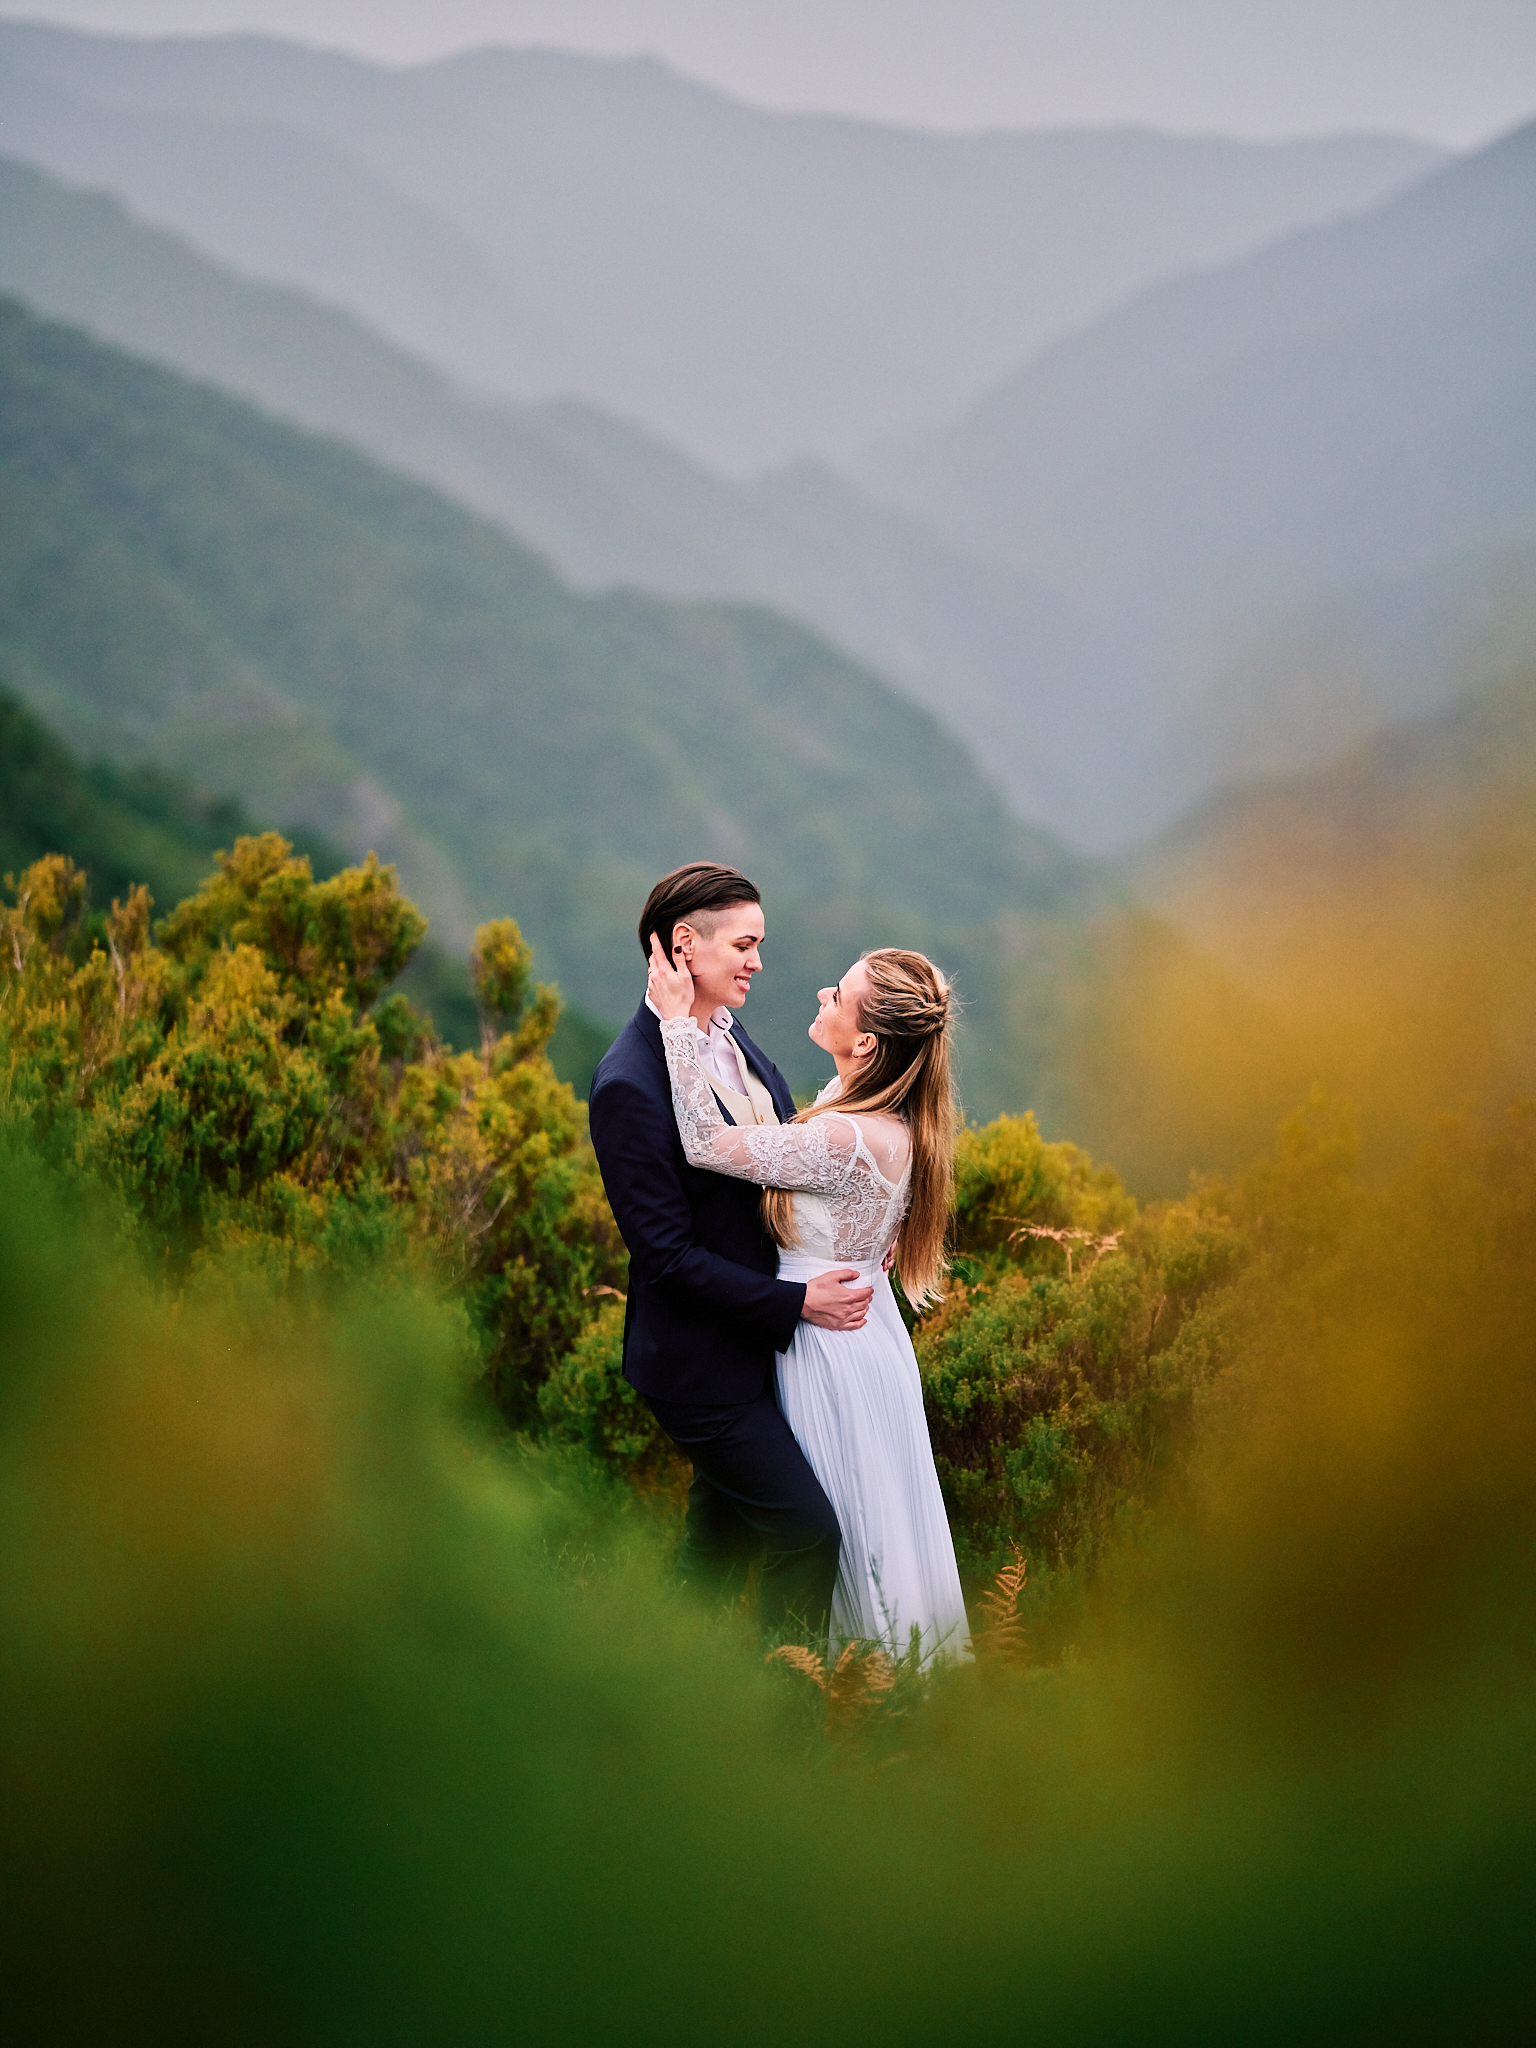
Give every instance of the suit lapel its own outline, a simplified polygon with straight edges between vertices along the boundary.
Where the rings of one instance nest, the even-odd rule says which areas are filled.
[[[738,1021],[732,1020],[732,1034],[749,1066],[772,1097],[782,1123],[791,1122],[796,1114],[793,1099],[777,1070],[745,1032]],[[643,998],[633,1020],[642,1038],[659,1064],[666,1066],[659,1020]],[[736,1121],[727,1106],[716,1097],[723,1116],[734,1128]]]
[[[643,999],[633,1020],[642,1038],[659,1064],[665,1069],[665,1055],[659,1019]],[[726,1122],[735,1128],[736,1121],[728,1106],[716,1095],[715,1100]],[[773,1093],[772,1086],[765,1076],[760,1076]],[[664,1075],[664,1085],[670,1089]]]
[[[665,1057],[659,1019],[643,999],[634,1016],[633,1021],[641,1037],[657,1061],[665,1065]]]
[[[732,1034],[748,1064],[772,1097],[782,1123],[789,1123],[796,1114],[793,1100],[775,1067],[749,1038],[738,1022],[733,1021]]]

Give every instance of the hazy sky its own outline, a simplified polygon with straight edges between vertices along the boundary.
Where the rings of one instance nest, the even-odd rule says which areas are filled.
[[[1133,121],[1174,129],[1275,137],[1348,127],[1395,128],[1457,144],[1471,144],[1536,112],[1536,0],[34,0],[3,12],[110,30],[200,32],[256,28],[396,61],[416,60],[484,43],[540,43],[595,52],[651,52],[742,97],[781,107],[831,109],[932,126],[1039,125]]]

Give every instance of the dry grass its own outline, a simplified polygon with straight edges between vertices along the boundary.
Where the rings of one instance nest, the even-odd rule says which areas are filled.
[[[1093,1256],[1091,1263],[1117,1247],[1124,1233],[1121,1229],[1103,1235],[1081,1228],[1028,1223],[1022,1223],[1009,1234],[1008,1242],[1012,1247],[1025,1239],[1048,1239],[1061,1246],[1065,1254],[1067,1278],[1073,1278],[1073,1245],[1079,1245]]]

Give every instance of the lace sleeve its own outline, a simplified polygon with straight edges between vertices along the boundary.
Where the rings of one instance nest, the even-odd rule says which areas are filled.
[[[793,1126],[734,1126],[727,1124],[705,1076],[699,1057],[697,1029],[691,1017],[663,1020],[661,1026],[676,1119],[689,1164],[766,1186],[836,1195],[847,1187],[856,1166],[858,1132],[851,1119],[829,1114]]]

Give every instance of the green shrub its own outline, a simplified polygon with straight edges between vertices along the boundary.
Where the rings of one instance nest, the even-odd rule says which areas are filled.
[[[198,891],[151,930],[149,895],[140,888],[93,925],[81,872],[60,855],[33,864],[0,909],[0,1108],[55,1159],[86,1169],[113,1189],[167,1275],[185,1274],[222,1250],[289,1277],[351,1271],[388,1250],[459,1291],[480,1339],[491,1384],[511,1420],[533,1420],[539,1383],[590,1321],[594,1288],[623,1284],[625,1263],[574,1094],[556,1079],[545,1053],[560,1010],[554,989],[530,986],[531,955],[511,920],[481,928],[475,957],[485,1029],[479,1052],[451,1053],[401,996],[381,997],[425,934],[425,921],[398,892],[393,871],[372,860],[320,884],[283,839],[273,834],[239,839]]]
[[[642,1397],[625,1380],[622,1371],[624,1304],[614,1301],[606,1305],[539,1389],[538,1407],[545,1430],[553,1440],[581,1446],[609,1467],[624,1471],[639,1484],[676,1487],[685,1468]]]
[[[963,1569],[974,1579],[989,1578],[1018,1547],[1030,1557],[1038,1586],[1044,1573],[1069,1574],[1091,1563],[1115,1528],[1136,1516],[1166,1483],[1199,1402],[1242,1354],[1251,1332],[1251,1279],[1256,1270],[1267,1284],[1336,1242],[1354,1199],[1352,1120],[1336,1106],[1318,1101],[1283,1126],[1276,1151],[1230,1185],[1211,1182],[1184,1199],[1138,1207],[1115,1175],[1073,1145],[1043,1141],[1031,1117],[1004,1118],[963,1138],[958,1162],[955,1278],[947,1299],[922,1319],[914,1333],[933,1443]]]

